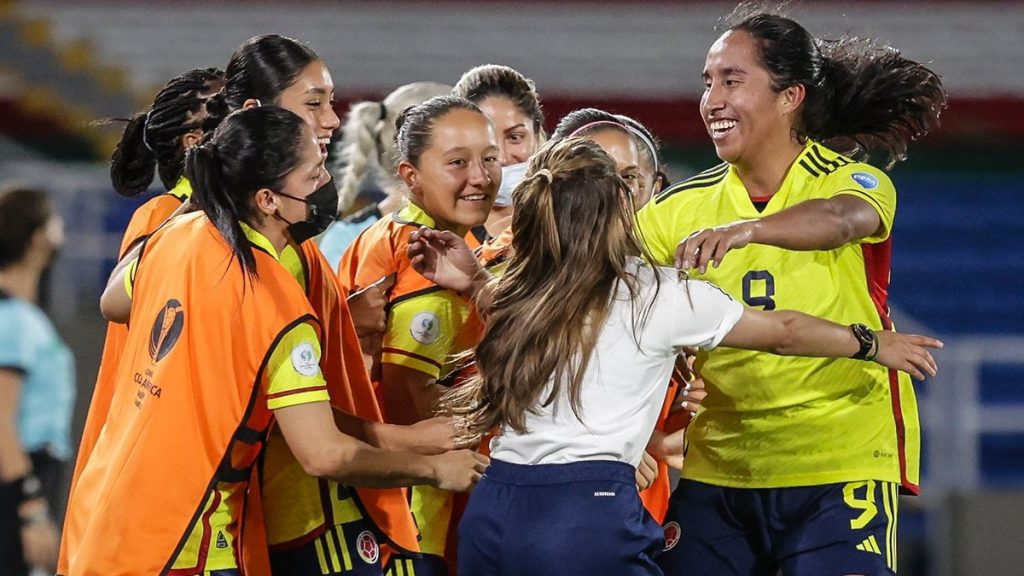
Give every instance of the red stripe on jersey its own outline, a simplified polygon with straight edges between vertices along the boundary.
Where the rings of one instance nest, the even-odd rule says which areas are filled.
[[[887,300],[890,276],[891,248],[891,236],[883,242],[876,244],[861,244],[864,259],[867,285],[869,293],[879,315],[884,330],[892,330],[893,326],[890,318]],[[900,394],[898,372],[890,369],[888,374],[893,413],[897,436],[897,444],[902,490],[915,495],[919,493],[919,486],[910,482],[907,473],[907,463],[905,433],[905,424],[903,418]]]
[[[314,391],[327,390],[326,386],[315,386],[311,387],[306,387],[283,391],[266,395],[266,400],[270,400],[291,395]]]
[[[424,362],[439,368],[443,368],[442,364],[428,357],[400,349],[388,347],[384,347],[381,351],[384,353],[392,353],[407,356]]]
[[[221,501],[221,494],[214,484],[213,499],[209,508],[200,519],[203,534],[197,556],[197,563],[195,567],[184,569],[172,569],[167,572],[168,576],[193,576],[197,571],[200,573],[204,572],[207,561],[212,533],[212,528],[210,523],[210,519],[213,513],[219,508]]]
[[[879,314],[884,329],[891,330],[892,326],[889,317],[889,310],[887,302],[890,274],[891,250],[891,236],[883,242],[876,244],[861,244],[864,259],[867,285],[869,294]]]

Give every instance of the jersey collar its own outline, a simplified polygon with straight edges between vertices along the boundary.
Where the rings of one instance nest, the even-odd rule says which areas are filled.
[[[435,228],[436,224],[433,218],[431,217],[421,208],[415,204],[410,202],[398,212],[394,213],[393,218],[394,221],[401,224],[424,226],[431,228]]]
[[[784,203],[790,189],[792,188],[799,162],[808,155],[811,149],[817,143],[807,138],[803,149],[793,161],[789,167],[778,191],[771,196],[763,211],[758,211],[755,207],[752,200],[735,167],[730,164],[726,180],[726,189],[733,191],[734,200],[738,211],[744,218],[758,218],[772,213],[776,210],[773,206],[778,206],[780,201]]]
[[[243,232],[252,245],[266,252],[280,262],[280,257],[277,253],[273,245],[267,237],[244,222],[240,222]]]
[[[175,185],[168,193],[177,198],[183,202],[191,198],[193,191],[190,181],[182,175]]]

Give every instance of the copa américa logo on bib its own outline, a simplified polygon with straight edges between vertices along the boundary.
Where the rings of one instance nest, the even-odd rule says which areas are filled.
[[[163,359],[171,350],[177,342],[182,333],[184,325],[184,311],[181,302],[175,299],[170,299],[158,313],[150,332],[149,352],[152,360],[155,363]]]
[[[294,369],[300,374],[307,377],[316,375],[319,371],[319,365],[312,344],[308,342],[302,342],[293,348],[291,354],[291,359]]]
[[[856,172],[851,175],[852,179],[864,188],[869,190],[878,187],[879,181],[877,177],[869,173],[863,172]]]
[[[410,332],[412,336],[417,342],[427,345],[434,343],[440,335],[440,326],[438,316],[431,312],[422,312],[414,316],[410,328]]]

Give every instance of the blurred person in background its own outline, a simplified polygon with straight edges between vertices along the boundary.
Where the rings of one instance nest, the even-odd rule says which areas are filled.
[[[432,97],[449,93],[451,86],[434,82],[415,82],[398,87],[379,102],[365,101],[351,105],[343,127],[341,138],[334,143],[328,167],[338,185],[339,195],[338,218],[319,239],[319,247],[329,262],[336,268],[344,252],[359,233],[380,219],[403,207],[405,203],[405,192],[397,173],[397,155],[394,144],[395,118],[408,107],[420,103]],[[374,184],[385,197],[346,217],[342,214],[349,210],[355,202],[367,178],[372,173]]]
[[[648,128],[633,118],[625,115],[618,114],[614,116],[629,128],[636,140],[641,159],[640,170],[640,176],[637,193],[635,197],[635,206],[637,211],[647,204],[654,195],[659,193],[669,185],[666,165],[661,155],[661,144]]]
[[[41,276],[53,262],[64,240],[62,220],[43,191],[20,187],[5,187],[0,190],[0,575],[23,576],[33,567],[52,572],[56,565],[59,533],[53,517],[59,513],[63,497],[65,465],[72,453],[70,442],[70,425],[76,389],[72,354],[38,304]]]
[[[471,301],[464,295],[434,285],[412,269],[406,249],[410,233],[424,226],[445,230],[462,237],[485,222],[501,181],[500,147],[492,121],[476,105],[463,98],[451,95],[436,97],[404,111],[397,121],[398,172],[408,191],[408,206],[365,230],[343,256],[339,275],[343,286],[355,286],[385,274],[396,274],[395,286],[389,295],[387,326],[373,373],[386,422],[409,425],[434,415],[438,399],[456,374],[454,356],[473,348],[482,328]],[[411,493],[411,506],[421,533],[422,558],[410,557],[396,558],[395,574],[447,574],[444,560],[454,558],[455,549],[451,541],[453,504],[451,493],[418,486]]]
[[[816,39],[796,21],[753,4],[742,4],[726,22],[727,29],[708,50],[700,112],[722,164],[662,192],[637,215],[648,248],[662,265],[674,262],[695,277],[711,280],[751,308],[790,308],[853,326],[862,348],[849,359],[788,359],[728,348],[699,353],[696,366],[709,391],[701,411],[688,429],[686,462],[665,523],[666,550],[657,560],[667,574],[775,575],[895,574],[899,492],[918,492],[920,433],[915,394],[908,376],[858,359],[870,359],[879,337],[893,333],[887,302],[896,190],[886,173],[862,161],[875,152],[887,167],[904,158],[908,142],[935,126],[947,99],[939,77],[925,66],[901,56],[894,48],[847,37],[832,41]]]
[[[545,117],[534,82],[508,66],[490,64],[476,67],[464,73],[455,86],[453,93],[476,104],[494,123],[498,137],[502,170],[502,183],[488,218],[482,227],[474,227],[471,237],[467,237],[470,246],[474,247],[473,239],[478,245],[497,238],[509,228],[513,211],[511,192],[522,178],[529,158],[534,154],[546,138],[543,127]]]

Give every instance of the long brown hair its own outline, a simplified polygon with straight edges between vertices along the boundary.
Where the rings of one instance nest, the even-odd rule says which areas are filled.
[[[781,14],[779,9],[763,2],[743,2],[726,19],[727,30],[746,32],[757,42],[760,61],[772,76],[774,91],[779,92],[798,83],[806,88],[806,97],[794,130],[799,141],[811,138],[858,160],[866,161],[871,155],[879,155],[886,169],[905,159],[908,144],[938,126],[940,114],[947,104],[947,96],[940,77],[924,65],[902,56],[899,50],[872,40],[844,37],[834,40],[824,40],[814,37],[796,21]]]
[[[508,269],[495,287],[485,333],[475,352],[476,374],[465,384],[453,389],[442,398],[442,411],[459,417],[466,437],[475,438],[496,426],[505,426],[524,434],[527,414],[551,403],[567,390],[572,409],[578,418],[583,377],[610,309],[613,292],[621,284],[628,290],[633,304],[634,332],[645,321],[649,306],[639,305],[641,292],[632,262],[639,257],[653,263],[634,234],[632,198],[625,183],[618,175],[614,161],[595,143],[585,138],[568,138],[547,144],[532,157],[524,181],[514,190],[513,249]]]

